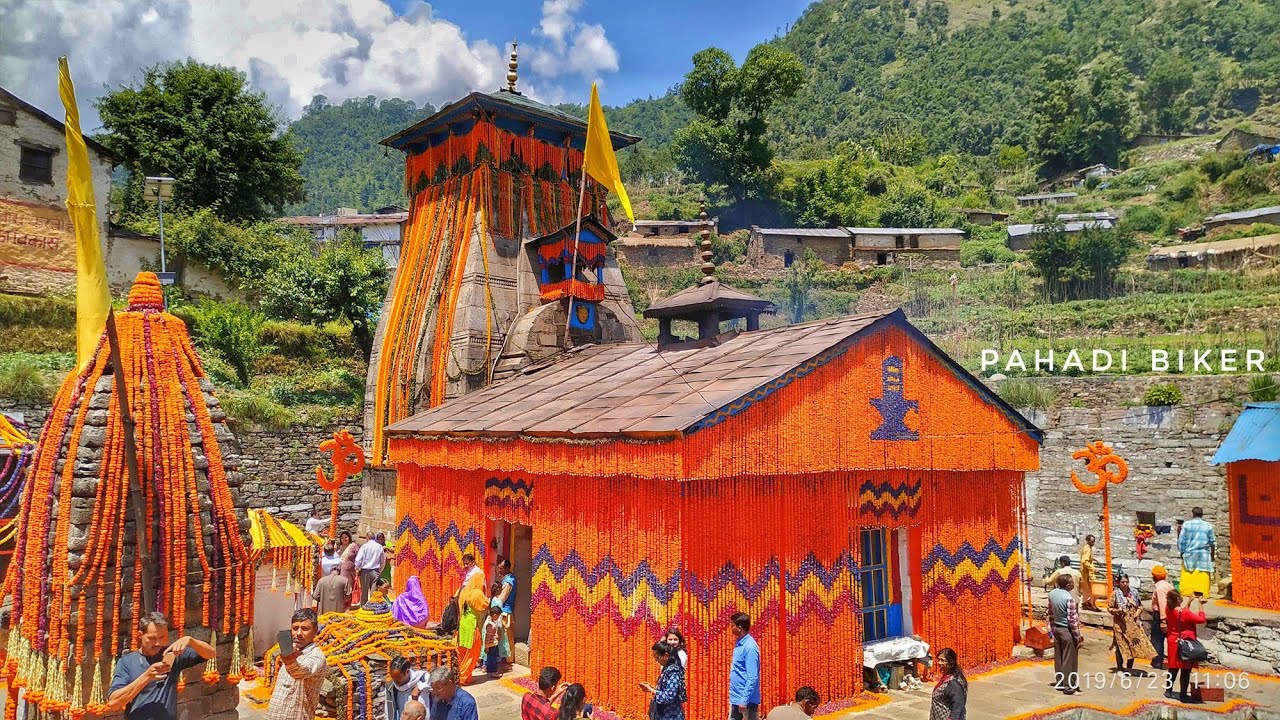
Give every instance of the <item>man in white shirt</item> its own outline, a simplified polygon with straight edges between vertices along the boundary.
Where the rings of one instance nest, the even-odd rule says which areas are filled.
[[[369,537],[368,541],[360,547],[355,560],[356,569],[358,569],[361,594],[361,607],[367,602],[370,595],[385,564],[385,536],[382,532]]]
[[[321,517],[319,508],[313,508],[310,516],[305,523],[305,530],[310,533],[317,535],[321,535],[327,527],[329,520]]]

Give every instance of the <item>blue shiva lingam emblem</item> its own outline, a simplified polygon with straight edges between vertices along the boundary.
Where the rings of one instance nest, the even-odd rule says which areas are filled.
[[[869,437],[874,440],[895,440],[918,441],[919,432],[906,427],[904,420],[908,411],[919,411],[918,400],[906,400],[903,394],[904,385],[903,361],[899,356],[891,355],[882,362],[882,396],[878,398],[871,398],[869,402],[881,415],[882,423]]]

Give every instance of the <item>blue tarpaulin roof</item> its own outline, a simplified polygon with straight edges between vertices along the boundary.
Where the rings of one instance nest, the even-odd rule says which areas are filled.
[[[1258,403],[1246,403],[1244,409],[1211,461],[1214,465],[1246,460],[1280,461],[1280,402],[1262,402]]]

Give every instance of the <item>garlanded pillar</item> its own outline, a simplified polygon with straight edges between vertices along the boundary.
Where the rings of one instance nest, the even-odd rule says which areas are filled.
[[[35,452],[21,501],[13,565],[2,594],[13,599],[10,633],[0,677],[20,689],[30,715],[77,718],[106,712],[105,699],[116,659],[136,646],[140,614],[156,609],[167,616],[176,632],[221,642],[217,663],[190,671],[190,682],[180,681],[180,702],[190,704],[190,713],[207,718],[234,718],[236,683],[255,674],[247,629],[252,625],[253,576],[234,487],[239,485],[234,439],[182,321],[164,311],[162,288],[154,273],[144,272],[134,281],[127,310],[115,316],[119,353],[110,352],[105,332],[89,365],[68,375],[57,394]],[[127,468],[124,406],[132,419],[138,464],[136,475]],[[143,605],[143,578],[154,582],[155,608]],[[18,693],[7,694],[6,718],[16,716]],[[135,516],[145,518],[139,533]],[[142,500],[135,508],[131,490]]]
[[[1128,474],[1128,463],[1120,456],[1114,453],[1112,447],[1099,440],[1087,444],[1086,447],[1073,453],[1072,458],[1078,460],[1086,460],[1086,469],[1096,475],[1098,479],[1095,484],[1087,484],[1080,479],[1073,469],[1071,476],[1071,481],[1076,489],[1086,494],[1102,494],[1102,509],[1103,535],[1105,550],[1105,575],[1108,603],[1113,590],[1112,569],[1112,551],[1108,494],[1108,485],[1123,483]],[[1115,466],[1114,472],[1108,468]]]

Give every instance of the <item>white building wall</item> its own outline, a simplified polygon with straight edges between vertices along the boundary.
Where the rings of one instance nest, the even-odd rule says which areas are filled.
[[[74,235],[66,209],[66,189],[68,162],[64,130],[15,105],[16,126],[0,125],[0,212],[4,217],[0,219],[0,290],[30,294],[63,293],[74,289]],[[63,263],[56,263],[60,269],[49,269],[52,264],[41,258],[39,262],[22,263],[25,257],[35,258],[28,246],[21,242],[22,232],[14,227],[25,225],[24,214],[34,207],[46,209],[65,223],[66,230],[61,234],[60,242],[69,244],[59,248],[58,257],[70,258],[69,266],[62,270]],[[89,154],[99,225],[99,233],[105,256],[107,249],[108,204],[111,182],[111,160],[90,146]],[[51,184],[30,183],[19,179],[20,142],[53,148]],[[24,267],[39,264],[40,268]]]

